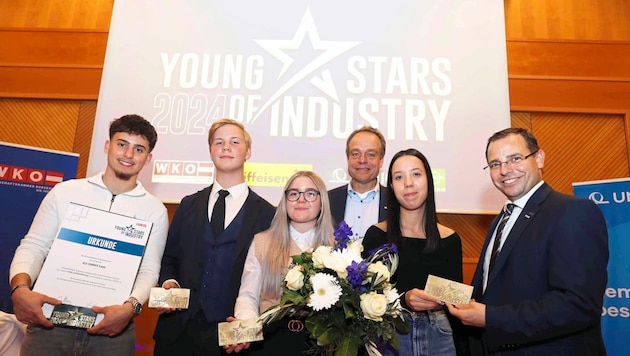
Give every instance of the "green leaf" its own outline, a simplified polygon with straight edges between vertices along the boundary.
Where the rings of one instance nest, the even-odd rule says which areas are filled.
[[[325,323],[317,318],[310,317],[308,318],[307,318],[305,323],[308,331],[309,331],[314,338],[319,338],[319,336],[323,334],[326,330],[326,326]]]
[[[360,348],[361,343],[360,339],[354,338],[344,338],[335,351],[334,356],[353,356],[358,354],[359,346]]]
[[[356,310],[352,305],[351,303],[344,303],[343,306],[344,314],[346,319],[350,319],[354,317],[356,315],[355,310]]]
[[[389,340],[388,341],[389,344],[397,350],[401,349],[400,348],[400,341],[397,334],[393,334],[393,337]]]
[[[334,342],[339,334],[339,330],[337,328],[331,327],[327,329],[318,337],[317,338],[317,344],[321,346],[325,346],[330,344]]]
[[[399,317],[393,319],[396,330],[401,333],[407,333],[409,332],[409,328],[407,323],[406,322],[402,320],[403,319]]]
[[[289,304],[302,305],[306,304],[305,299],[305,297],[300,294],[299,291],[295,291],[291,290],[285,288],[281,297],[280,304],[282,305]]]

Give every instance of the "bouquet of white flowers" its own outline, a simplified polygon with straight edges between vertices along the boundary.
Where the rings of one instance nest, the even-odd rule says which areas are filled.
[[[293,261],[286,276],[280,303],[268,310],[260,316],[259,321],[265,324],[296,315],[306,317],[306,327],[311,337],[316,340],[315,350],[318,354],[325,355],[345,356],[356,355],[361,345],[365,345],[369,355],[380,355],[376,346],[376,342],[387,342],[398,350],[399,342],[396,331],[405,332],[409,329],[403,317],[399,294],[389,280],[397,268],[398,260],[396,245],[386,244],[372,251],[369,257],[362,259],[361,254],[363,247],[361,243],[350,238],[352,231],[345,222],[341,222],[335,233],[335,246],[321,246],[315,249],[292,257]]]

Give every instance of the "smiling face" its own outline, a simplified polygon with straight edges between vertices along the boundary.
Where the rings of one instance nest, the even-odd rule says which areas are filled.
[[[523,160],[517,164],[501,164],[499,168],[490,170],[490,175],[494,185],[512,202],[522,197],[530,191],[536,184],[542,180],[542,169],[544,166],[544,151],[540,150],[537,153]],[[515,156],[520,156],[525,157],[531,153],[527,146],[525,139],[521,136],[516,134],[512,134],[504,138],[495,141],[489,144],[487,158],[489,162],[504,162]]]
[[[359,132],[348,142],[348,154],[347,158],[348,172],[352,179],[351,184],[352,188],[357,192],[362,193],[372,189],[376,186],[378,175],[383,163],[381,143],[378,137],[374,134],[370,132]]]
[[[215,172],[232,173],[242,171],[246,160],[250,158],[251,154],[251,149],[247,147],[243,130],[235,125],[227,124],[217,129],[212,136],[210,143],[210,155],[215,167]]]
[[[320,213],[322,205],[321,194],[313,181],[308,176],[300,176],[295,178],[286,191],[295,191],[302,192],[313,191],[319,193],[314,201],[310,202],[305,199],[305,194],[300,194],[298,200],[294,201],[290,201],[285,197],[287,212],[291,225],[299,231],[305,231],[314,226]]]
[[[149,152],[149,141],[143,136],[130,134],[125,132],[116,132],[110,140],[106,141],[104,151],[107,156],[107,162],[106,175],[109,176],[112,174],[117,178],[124,181],[135,179],[144,165],[150,162],[152,156]]]
[[[392,164],[391,171],[391,177],[392,179],[391,186],[398,201],[402,209],[409,210],[416,210],[424,207],[427,198],[428,186],[426,171],[421,160],[413,155],[402,155]]]

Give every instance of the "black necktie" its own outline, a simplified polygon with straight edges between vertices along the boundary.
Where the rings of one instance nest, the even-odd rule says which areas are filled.
[[[488,275],[492,270],[493,266],[500,251],[499,248],[503,231],[508,220],[516,204],[509,203],[504,206],[503,211],[503,215],[498,225],[497,231],[495,237],[491,254],[489,265],[489,270]]]
[[[224,230],[225,218],[225,197],[230,193],[226,190],[221,190],[218,192],[219,196],[214,205],[211,217],[210,223],[214,237],[218,237]]]

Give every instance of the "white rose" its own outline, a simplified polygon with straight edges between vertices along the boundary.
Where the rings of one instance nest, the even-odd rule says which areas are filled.
[[[302,272],[303,270],[302,266],[298,265],[290,269],[284,279],[289,289],[296,291],[302,288],[304,284],[304,276]]]
[[[338,253],[338,251],[334,251],[334,252],[325,257],[323,263],[325,267],[330,269],[336,272],[339,277],[343,278],[347,278],[347,272],[346,268],[350,263],[346,260],[342,254]]]
[[[363,253],[363,246],[361,242],[357,240],[353,240],[348,243],[347,249],[352,255],[359,256],[360,258],[362,251]]]
[[[389,268],[380,261],[376,261],[378,262],[373,263],[368,266],[368,273],[370,273],[374,275],[379,275],[376,280],[376,284],[378,284],[384,280],[389,282],[390,276]]]
[[[312,259],[315,266],[315,267],[319,268],[323,268],[325,266],[324,262],[327,257],[329,257],[332,250],[332,246],[320,246],[313,252],[312,257]]]
[[[374,292],[371,292],[366,294],[362,294],[360,297],[360,306],[364,314],[365,318],[376,321],[381,321],[384,319],[382,317],[385,313],[387,309],[387,299],[385,295]]]

